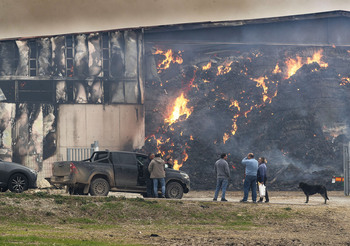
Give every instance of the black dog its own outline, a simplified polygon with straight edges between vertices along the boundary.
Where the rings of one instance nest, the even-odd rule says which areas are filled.
[[[325,203],[326,205],[326,201],[330,199],[328,198],[327,194],[327,191],[325,187],[321,185],[311,185],[301,182],[299,184],[299,188],[301,188],[306,196],[306,202],[304,203],[308,203],[309,199],[309,196],[318,193],[325,199]]]

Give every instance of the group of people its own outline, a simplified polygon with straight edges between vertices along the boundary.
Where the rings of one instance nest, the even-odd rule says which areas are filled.
[[[251,190],[252,194],[252,199],[253,203],[257,203],[257,184],[259,183],[265,185],[265,202],[269,202],[268,193],[266,187],[267,175],[266,158],[260,157],[258,160],[254,159],[254,153],[250,153],[242,160],[242,164],[245,165],[244,186],[244,198],[239,202],[247,202],[248,198],[249,191]],[[219,161],[218,159],[214,166],[214,170],[217,180],[216,190],[214,196],[213,200],[217,201],[220,190],[222,190],[221,201],[227,201],[225,196],[228,183],[230,176],[229,166],[227,160],[228,157],[226,153],[221,154]],[[258,202],[263,202],[263,198],[261,195]]]
[[[165,165],[167,164],[168,169],[169,168],[173,168],[173,160],[169,155],[166,159],[166,163],[161,157],[161,154],[159,154],[149,153],[148,156],[147,160],[143,163],[143,175],[145,179],[147,191],[147,197],[154,197],[154,198],[158,197],[158,183],[160,183],[161,187],[161,197],[165,199]]]

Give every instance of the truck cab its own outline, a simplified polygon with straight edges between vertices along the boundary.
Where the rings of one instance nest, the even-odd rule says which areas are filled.
[[[120,192],[131,192],[146,195],[146,179],[143,174],[143,164],[147,159],[147,155],[141,153],[120,151],[109,151],[97,151],[93,153],[89,159],[78,162],[60,162],[54,163],[53,170],[53,176],[48,180],[53,184],[67,185],[71,194],[89,194],[99,196],[103,196],[107,195],[109,191]],[[165,168],[166,175],[165,179],[166,185],[166,197],[181,199],[184,193],[190,192],[190,180],[188,175],[184,172],[167,168]],[[65,166],[66,173],[61,172]],[[66,172],[70,169],[70,173]]]

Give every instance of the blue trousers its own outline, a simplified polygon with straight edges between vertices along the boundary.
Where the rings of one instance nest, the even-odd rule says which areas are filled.
[[[220,178],[218,178],[217,181],[216,189],[214,197],[214,199],[217,199],[219,194],[220,189],[222,189],[222,199],[225,199],[225,194],[228,183],[228,179]]]
[[[165,197],[165,179],[163,178],[154,178],[153,181],[154,197],[158,197],[158,182],[160,182],[161,186],[161,188],[162,196]]]
[[[254,176],[248,175],[245,177],[244,186],[244,194],[243,201],[247,201],[248,197],[249,191],[251,188],[252,194],[252,200],[256,202],[257,196],[257,176]]]

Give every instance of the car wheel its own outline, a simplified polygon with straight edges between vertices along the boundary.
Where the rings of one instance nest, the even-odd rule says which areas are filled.
[[[91,182],[90,189],[90,194],[93,196],[107,196],[109,192],[110,187],[109,184],[106,179],[102,178],[96,178]]]
[[[177,182],[171,182],[170,184],[169,182],[166,188],[166,197],[168,198],[177,199],[181,199],[183,195],[183,188],[181,184]]]
[[[26,176],[22,174],[18,173],[11,176],[8,183],[8,187],[11,192],[19,193],[23,192],[23,191],[28,189],[28,180]]]

